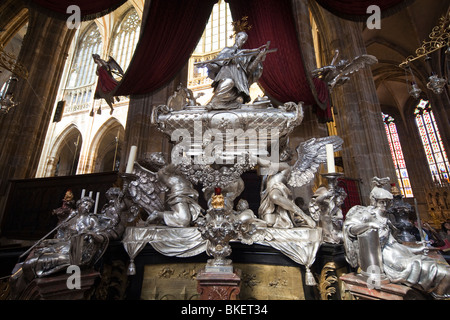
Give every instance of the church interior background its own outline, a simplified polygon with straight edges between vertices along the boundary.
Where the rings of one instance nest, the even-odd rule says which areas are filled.
[[[150,124],[152,108],[166,103],[180,85],[189,89],[200,105],[206,104],[213,94],[206,68],[199,67],[197,63],[213,59],[223,48],[234,44],[231,5],[237,1],[209,1],[211,10],[202,34],[188,60],[162,84],[147,92],[130,89],[130,82],[145,82],[152,77],[128,79],[128,94],[118,95],[111,111],[106,101],[95,97],[98,78],[92,54],[98,54],[104,60],[112,56],[127,74],[127,68],[139,59],[134,58],[151,17],[146,15],[152,1],[139,0],[117,1],[117,6],[83,20],[78,28],[68,28],[65,21],[44,7],[49,1],[26,1],[4,0],[0,5],[0,80],[2,103],[0,118],[0,222],[0,258],[8,262],[2,270],[2,282],[11,273],[10,262],[56,225],[50,211],[59,207],[66,190],[71,188],[77,199],[82,189],[101,193],[100,205],[105,204],[104,191],[115,183],[113,177],[125,170],[131,146],[136,145],[139,158],[150,152],[169,153],[172,146],[165,135]],[[290,6],[302,57],[305,73],[330,64],[339,49],[339,59],[350,59],[363,54],[375,56],[378,62],[351,75],[349,81],[330,92],[328,108],[323,109],[317,104],[319,92],[308,93],[302,125],[294,129],[288,142],[293,148],[307,139],[337,135],[343,139],[342,150],[335,152],[336,171],[344,174],[341,183],[347,193],[343,206],[344,215],[353,205],[368,205],[372,177],[389,177],[406,202],[418,211],[423,222],[440,232],[442,224],[450,219],[450,166],[448,155],[450,148],[450,104],[448,83],[450,66],[449,29],[449,0],[431,1],[397,1],[397,5],[382,13],[379,27],[370,27],[367,13],[357,17],[335,11],[323,1],[290,0],[285,2]],[[115,291],[104,289],[102,298],[136,298],[135,288],[139,287],[137,299],[161,299],[165,297],[154,288],[167,285],[178,300],[183,295],[174,287],[193,278],[174,260],[152,257],[139,281],[127,279],[125,272],[128,262],[107,264],[109,281],[116,281]],[[301,276],[295,264],[286,263],[271,281],[270,288],[280,288],[279,295],[285,299],[307,299],[315,294],[286,284]],[[419,55],[417,51],[443,23],[446,45],[405,64],[406,60]],[[292,189],[294,197],[308,203],[315,191],[327,181],[317,173],[308,188]],[[244,281],[255,295],[267,300],[267,291],[257,284],[267,279],[259,276]],[[15,212],[13,205],[21,202],[31,204],[38,213]],[[268,93],[257,82],[250,89],[251,101]],[[438,90],[429,84],[432,75],[445,78],[446,83]],[[255,269],[268,278],[271,271],[269,266],[250,261]],[[13,91],[16,104],[9,109],[4,98]],[[177,282],[169,282],[175,272],[185,272],[187,276]],[[114,261],[121,245],[117,245],[104,259]],[[245,177],[253,189],[260,187],[253,174]],[[202,259],[189,262],[191,270],[201,266]],[[252,208],[256,213],[259,208],[253,206],[251,191],[245,191]],[[183,283],[185,297],[196,290]],[[250,16],[249,39],[256,31]],[[140,57],[141,69],[145,69],[145,58]],[[166,69],[152,67],[148,73]],[[252,296],[241,288],[242,297]],[[288,79],[278,86],[292,85]],[[147,50],[161,50],[151,44]],[[47,210],[48,217],[36,217]],[[325,300],[333,295],[321,292]],[[275,103],[284,102],[268,95]],[[326,169],[323,165],[318,172],[323,174]],[[101,292],[94,293],[100,300]],[[160,274],[152,279],[151,274]]]

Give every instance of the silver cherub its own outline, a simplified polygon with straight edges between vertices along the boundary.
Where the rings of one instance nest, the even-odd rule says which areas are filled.
[[[195,190],[191,182],[182,174],[177,169],[176,165],[167,163],[162,153],[158,152],[154,152],[149,154],[146,158],[137,162],[134,167],[134,173],[138,176],[137,180],[130,182],[129,189],[130,196],[134,202],[147,212],[148,216],[146,223],[157,223],[162,220],[165,225],[173,227],[186,227],[190,226],[191,222],[196,220],[202,209],[197,201],[199,195],[197,190]],[[160,198],[160,194],[164,194],[164,201]]]
[[[350,62],[346,59],[342,59],[337,62],[337,59],[339,55],[339,50],[335,50],[335,54],[330,65],[315,69],[311,73],[313,77],[322,79],[328,86],[331,93],[335,86],[344,84],[350,79],[350,75],[359,70],[367,66],[374,64],[378,62],[376,56],[364,54],[356,57]]]

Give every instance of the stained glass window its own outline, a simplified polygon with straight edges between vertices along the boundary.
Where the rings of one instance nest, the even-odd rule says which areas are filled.
[[[125,72],[130,62],[136,46],[138,41],[140,31],[141,21],[137,13],[134,9],[131,9],[126,15],[118,26],[112,39],[112,47],[111,54]]]
[[[437,127],[433,113],[429,101],[422,99],[418,104],[414,112],[416,122],[429,166],[433,181],[439,183],[450,182],[449,175],[450,167],[446,151],[445,151],[439,131]]]
[[[392,116],[382,113],[383,119],[391,153],[395,168],[396,173],[398,180],[399,189],[404,197],[413,197],[413,194],[409,177],[403,153],[394,119]]]
[[[70,88],[79,87],[91,84],[93,84],[96,79],[96,66],[91,55],[97,52],[97,54],[101,53],[102,45],[102,41],[100,33],[95,23],[91,23],[84,34],[79,41],[73,64],[72,64],[68,87]]]

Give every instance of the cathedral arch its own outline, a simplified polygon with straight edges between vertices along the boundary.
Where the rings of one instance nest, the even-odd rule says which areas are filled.
[[[122,155],[122,150],[125,134],[125,130],[121,123],[115,118],[111,117],[102,125],[93,138],[90,149],[88,163],[90,168],[89,172],[96,172],[117,171],[119,168]]]
[[[58,136],[48,157],[46,165],[45,176],[60,176],[75,175],[77,171],[83,139],[82,135],[78,128],[73,124],[71,124]]]

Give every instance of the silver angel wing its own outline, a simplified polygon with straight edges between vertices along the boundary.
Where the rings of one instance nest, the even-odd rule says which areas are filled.
[[[326,162],[326,144],[332,144],[335,151],[340,151],[342,147],[343,141],[339,136],[330,136],[322,138],[313,138],[301,143],[297,148],[298,158],[292,168],[290,176],[288,180],[288,184],[293,187],[301,187],[313,180],[320,164]]]
[[[122,77],[123,77],[124,73],[123,69],[121,67],[116,61],[113,57],[109,56],[109,58],[107,62],[106,62],[109,67],[111,72]]]
[[[364,54],[356,57],[341,70],[341,76],[347,76],[365,67],[373,64],[378,63],[378,61],[376,57],[372,55],[368,55]]]
[[[133,201],[135,203],[143,209],[149,214],[153,213],[155,211],[164,211],[164,204],[159,195],[167,191],[167,189],[163,183],[158,180],[158,173],[145,168],[138,163],[135,163],[134,168],[134,173],[138,176],[137,180],[130,182],[129,187],[129,194]]]

